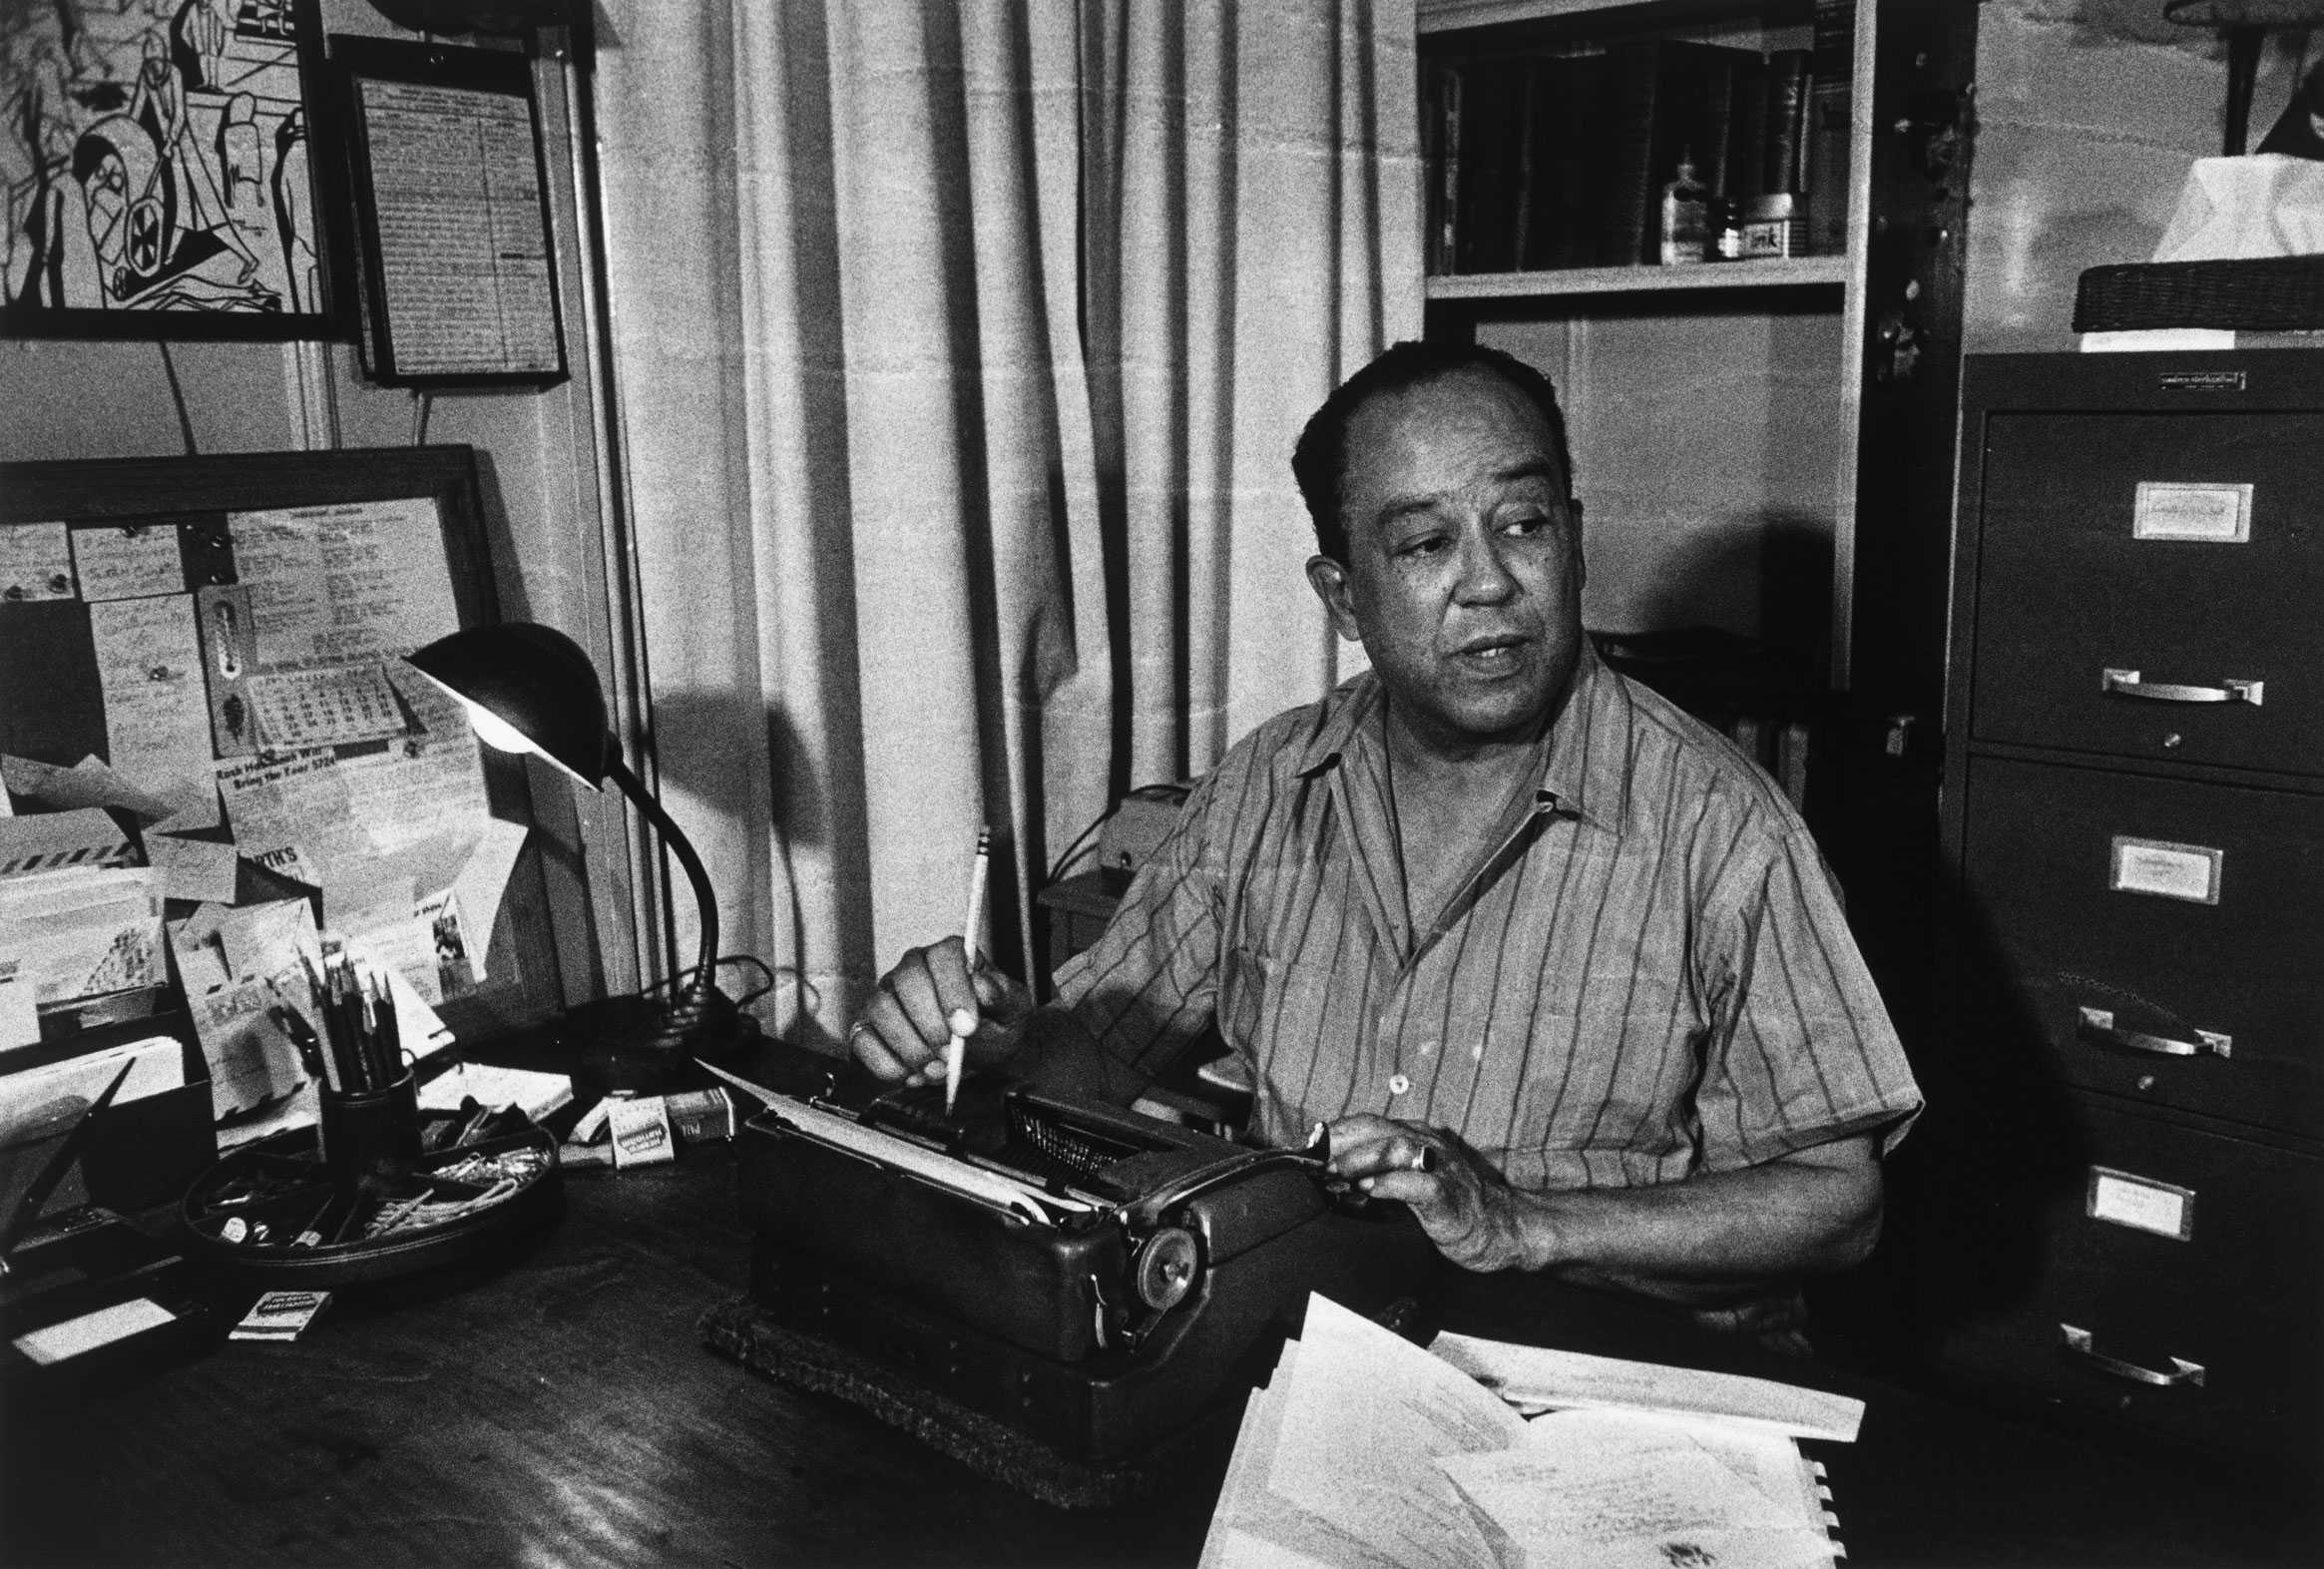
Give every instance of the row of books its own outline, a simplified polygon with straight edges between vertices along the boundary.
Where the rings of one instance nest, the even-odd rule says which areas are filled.
[[[1424,63],[1421,131],[1428,169],[1427,265],[1432,275],[1632,264],[1659,261],[1661,196],[1686,161],[1716,208],[1739,213],[1753,198],[1790,193],[1803,211],[1791,255],[1844,253],[1853,49],[1852,3],[1818,0],[1814,46],[1767,52],[1666,38],[1630,39],[1593,53],[1503,53],[1434,58]]]

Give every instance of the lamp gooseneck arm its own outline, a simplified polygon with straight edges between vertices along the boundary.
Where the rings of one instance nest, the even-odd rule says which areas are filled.
[[[719,932],[715,900],[706,871],[695,847],[643,783],[624,765],[609,736],[607,775],[638,807],[679,860],[691,883],[697,903],[700,938],[699,956],[693,980],[682,990],[674,982],[673,1005],[680,1007],[702,1000],[713,992]]]

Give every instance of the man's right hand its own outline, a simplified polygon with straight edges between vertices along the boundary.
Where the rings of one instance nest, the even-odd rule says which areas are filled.
[[[970,1061],[986,1065],[1008,1057],[1020,1044],[1025,1022],[1035,1003],[1029,988],[1002,972],[980,962],[972,967],[961,938],[956,936],[907,952],[879,983],[872,998],[848,1030],[847,1041],[853,1056],[880,1079],[926,1083],[943,1079],[946,1048],[953,1033],[964,1036]]]

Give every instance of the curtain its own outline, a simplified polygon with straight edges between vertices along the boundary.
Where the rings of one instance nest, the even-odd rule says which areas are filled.
[[[765,1018],[793,1040],[830,1040],[902,949],[958,930],[977,828],[994,835],[989,951],[1006,967],[1036,977],[1033,898],[1071,842],[1128,786],[1197,775],[1251,724],[1326,691],[1347,665],[1302,578],[1313,540],[1287,466],[1297,428],[1335,382],[1421,318],[1411,0],[796,0],[700,9],[612,0],[600,8],[596,112],[623,495],[646,655],[647,748],[667,803],[710,864],[729,950],[769,958],[779,978]]]

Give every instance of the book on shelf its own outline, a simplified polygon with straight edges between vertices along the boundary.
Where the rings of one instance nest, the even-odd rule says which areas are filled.
[[[1846,253],[1853,111],[1854,22],[1855,0],[1816,0],[1809,69],[1802,191],[1806,198],[1809,255],[1841,255]]]
[[[1200,1559],[1205,1569],[1288,1564],[1439,1569],[1569,1563],[1665,1569],[1671,1564],[1716,1563],[1728,1569],[1830,1569],[1838,1552],[1820,1468],[1800,1455],[1796,1436],[1853,1440],[1861,1402],[1783,1384],[1442,1334],[1428,1351],[1321,1297],[1310,1297],[1300,1337],[1286,1343],[1272,1376],[1249,1400]]]
[[[1609,172],[1601,137],[1614,112],[1615,79],[1603,56],[1541,56],[1534,61],[1531,84],[1533,149],[1528,165],[1531,187],[1521,266],[1534,270],[1596,265],[1601,262],[1600,234]]]
[[[1766,55],[1767,89],[1767,118],[1765,139],[1761,154],[1760,194],[1799,193],[1804,189],[1801,174],[1809,85],[1809,51],[1802,49],[1780,49]]]
[[[1521,243],[1520,220],[1525,194],[1529,148],[1526,124],[1530,62],[1523,56],[1470,59],[1461,64],[1458,182],[1453,271],[1488,272],[1516,270]]]
[[[1460,154],[1460,123],[1463,77],[1458,63],[1432,59],[1424,67],[1420,128],[1426,189],[1425,269],[1431,275],[1452,272],[1457,244]]]

